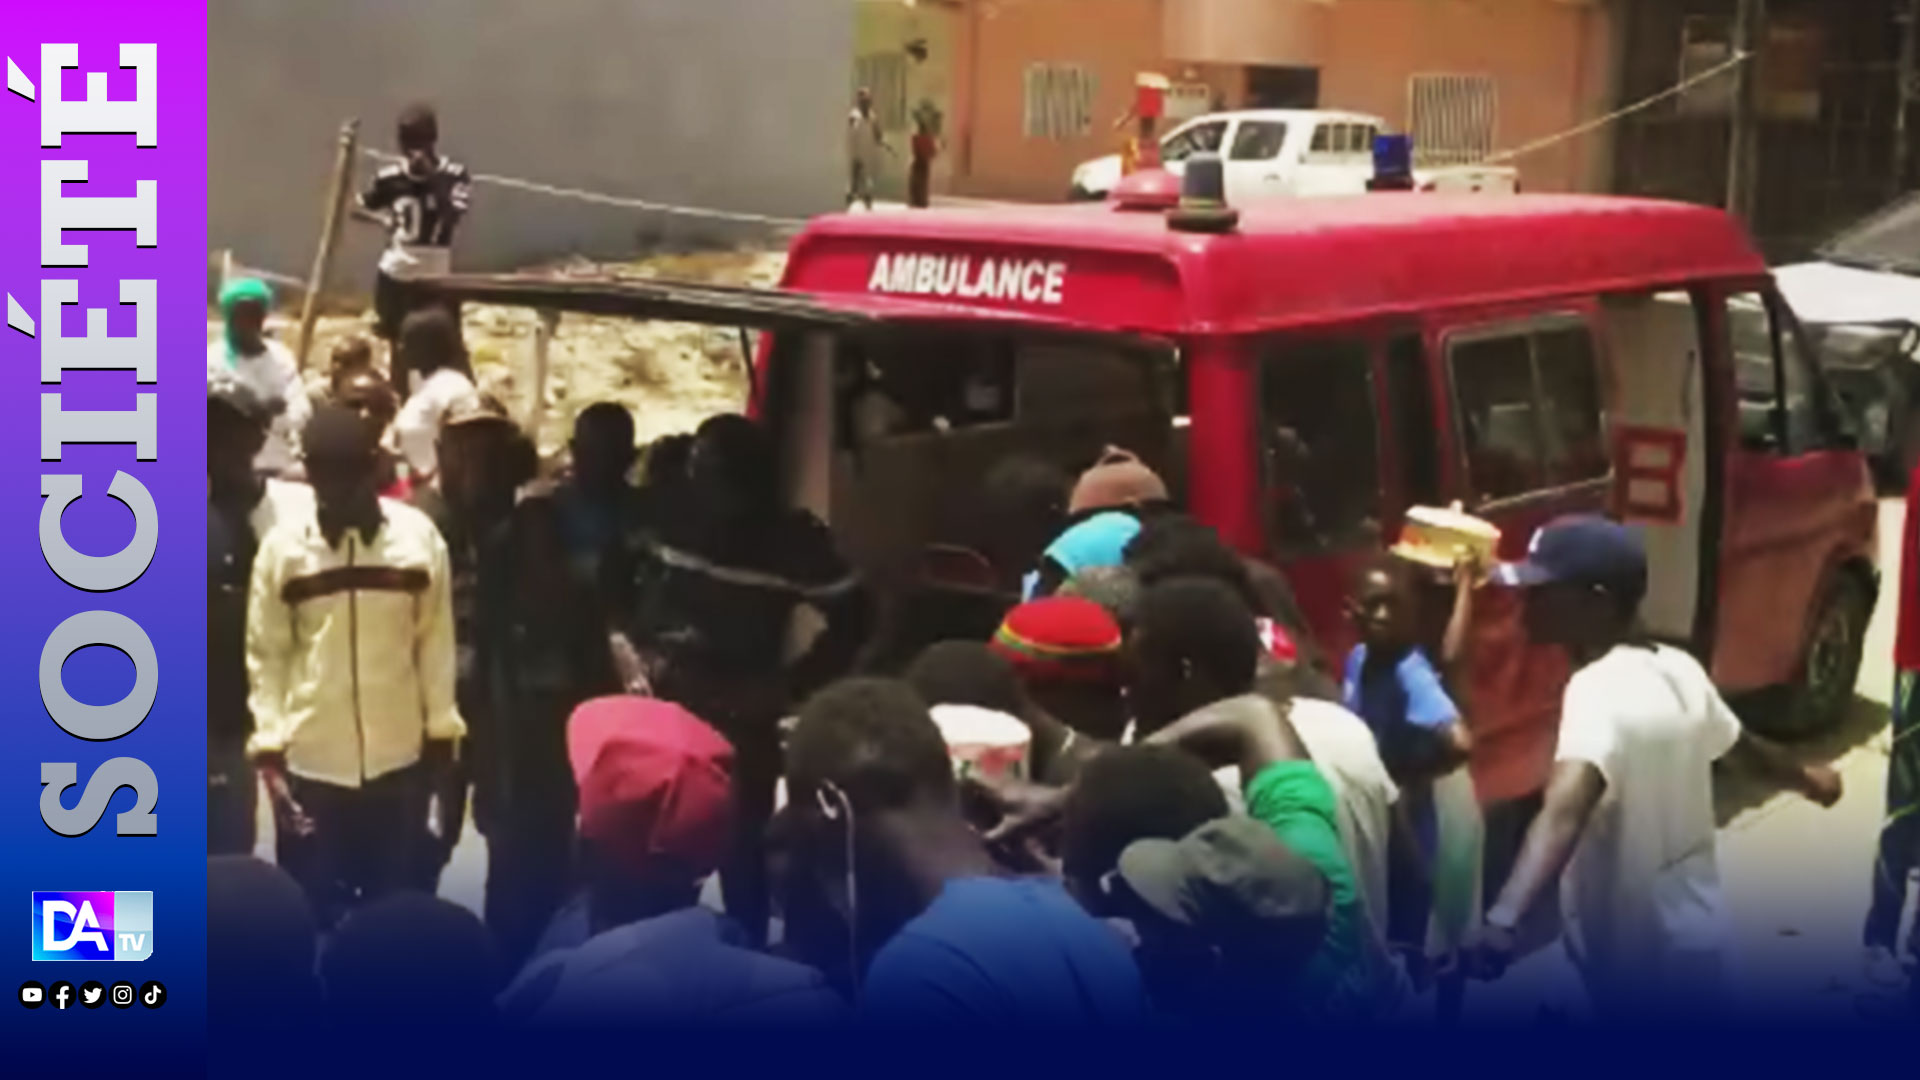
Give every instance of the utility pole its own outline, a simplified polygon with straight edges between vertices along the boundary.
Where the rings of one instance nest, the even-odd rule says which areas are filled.
[[[1734,73],[1737,81],[1732,113],[1726,204],[1727,211],[1751,226],[1754,212],[1759,139],[1761,63],[1765,39],[1766,9],[1765,0],[1739,0],[1733,45],[1734,55],[1746,54],[1748,58]]]
[[[1893,152],[1889,178],[1889,198],[1897,196],[1908,188],[1911,163],[1911,114],[1916,96],[1917,63],[1920,59],[1916,54],[1920,47],[1920,0],[1908,0],[1907,10],[1900,26],[1901,44],[1899,63]]]

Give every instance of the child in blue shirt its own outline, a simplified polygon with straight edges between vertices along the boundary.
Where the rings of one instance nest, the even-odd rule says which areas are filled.
[[[1471,786],[1463,769],[1472,748],[1464,713],[1447,688],[1444,670],[1459,667],[1471,618],[1472,591],[1479,578],[1478,568],[1463,561],[1453,572],[1453,605],[1440,646],[1440,666],[1424,644],[1423,593],[1428,590],[1414,564],[1388,555],[1368,565],[1358,577],[1349,608],[1361,640],[1347,659],[1343,681],[1343,703],[1365,721],[1375,736],[1383,763],[1398,784],[1431,878],[1442,848],[1442,816],[1436,807],[1435,782]],[[1437,928],[1440,942],[1409,943],[1416,953],[1451,951],[1453,930]],[[1417,898],[1421,908],[1431,910],[1437,897],[1430,893]],[[1396,891],[1410,887],[1404,882],[1391,885]]]

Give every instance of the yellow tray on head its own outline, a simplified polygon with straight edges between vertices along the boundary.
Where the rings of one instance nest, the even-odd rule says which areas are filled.
[[[1407,512],[1400,539],[1391,549],[1394,555],[1420,565],[1447,570],[1453,569],[1464,555],[1473,554],[1485,572],[1490,571],[1496,559],[1501,532],[1497,526],[1454,508],[1414,507]]]

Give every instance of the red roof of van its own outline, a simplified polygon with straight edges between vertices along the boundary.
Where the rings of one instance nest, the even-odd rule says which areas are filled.
[[[1166,334],[1236,333],[1465,304],[1485,304],[1543,296],[1657,289],[1703,279],[1755,279],[1768,269],[1735,221],[1717,209],[1672,202],[1599,196],[1382,194],[1272,202],[1244,209],[1236,232],[1214,235],[1176,231],[1162,214],[1118,209],[1108,204],[950,209],[822,217],[810,224],[795,241],[783,285],[817,295],[881,293],[877,259],[936,259],[962,282],[986,260],[1035,260],[1064,266],[1065,286],[1049,304],[1016,299],[965,300],[951,290],[920,288],[918,296],[954,306],[1026,312],[1047,323]]]

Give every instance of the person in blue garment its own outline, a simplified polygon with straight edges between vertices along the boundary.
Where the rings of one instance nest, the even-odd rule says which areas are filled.
[[[1056,880],[1006,876],[961,812],[958,788],[945,744],[923,700],[906,683],[856,678],[833,685],[807,701],[791,736],[786,754],[799,857],[807,873],[823,887],[853,932],[850,950],[865,974],[858,1007],[867,1022],[886,1028],[1022,1028],[1051,1031],[1137,1026],[1151,1015],[1145,988],[1125,939],[1082,909]]]
[[[632,528],[637,495],[629,477],[638,456],[633,415],[617,402],[597,402],[585,408],[575,419],[569,446],[571,464],[570,475],[557,489],[554,502],[560,513],[569,560],[578,579],[599,584],[608,554]]]
[[[1420,586],[1413,564],[1389,554],[1369,563],[1359,576],[1349,610],[1361,639],[1348,656],[1343,679],[1343,703],[1372,729],[1389,774],[1398,787],[1428,872],[1388,885],[1404,895],[1411,888],[1417,895],[1405,902],[1424,914],[1434,907],[1431,878],[1441,845],[1441,816],[1436,809],[1434,783],[1464,767],[1471,752],[1471,739],[1463,712],[1448,689],[1442,670],[1421,642]],[[1459,642],[1471,620],[1473,586],[1480,578],[1475,566],[1464,564],[1455,571],[1456,586],[1449,641]],[[1400,942],[1417,984],[1426,980],[1427,941]],[[1465,981],[1449,967],[1441,987],[1444,1013],[1453,1015]]]

